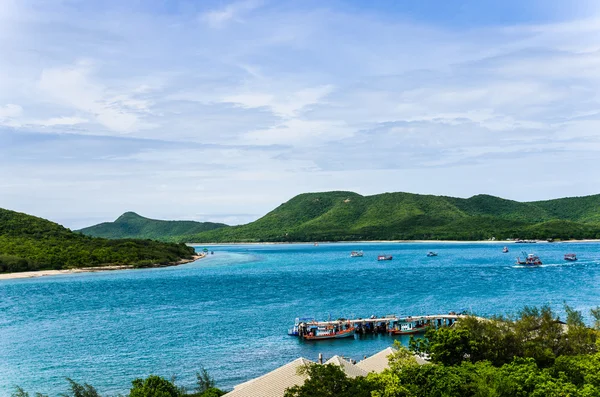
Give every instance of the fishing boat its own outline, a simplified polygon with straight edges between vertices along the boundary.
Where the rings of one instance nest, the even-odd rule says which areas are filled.
[[[390,255],[379,255],[377,258],[378,261],[392,260],[394,258]]]
[[[504,253],[508,253],[509,251],[508,247],[505,246],[502,251]]]
[[[427,257],[435,257],[439,255],[435,252],[431,251],[427,253]]]
[[[564,255],[564,260],[569,261],[577,261],[577,257],[576,254],[572,253],[569,253]]]
[[[350,255],[352,257],[363,257],[363,255],[364,255],[362,250],[358,251],[352,251]]]
[[[313,341],[335,339],[340,339],[354,337],[355,331],[355,327],[349,324],[345,327],[340,327],[331,325],[325,326],[318,326],[309,328],[309,332],[303,335],[304,340],[309,341]]]
[[[525,254],[525,252],[523,252],[523,254],[525,258],[526,259],[522,260],[518,256],[517,259],[516,264],[520,265],[531,266],[537,266],[542,265],[542,261],[541,260],[537,255],[533,254]]]
[[[295,321],[294,326],[288,330],[288,335],[291,336],[299,336],[300,334],[300,328],[316,321],[314,318],[304,317],[306,318],[296,318]]]
[[[426,331],[429,324],[423,320],[418,321],[392,321],[389,326],[388,333],[391,335],[407,335],[411,334],[422,333]]]

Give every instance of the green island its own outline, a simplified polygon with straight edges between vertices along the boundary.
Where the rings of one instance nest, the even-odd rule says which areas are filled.
[[[204,243],[245,242],[365,241],[370,240],[486,240],[493,237],[497,239],[600,239],[600,195],[556,199],[547,201],[519,202],[486,195],[479,195],[466,199],[443,196],[425,195],[406,193],[387,193],[369,196],[364,196],[351,192],[335,191],[331,192],[301,194],[284,203],[256,221],[240,226],[222,226],[196,232],[183,231],[184,228],[172,228],[170,234],[153,233],[152,238],[170,241]],[[146,230],[159,222],[128,213],[111,223],[88,227],[79,231],[84,234],[109,238],[139,238],[148,236]]]
[[[115,265],[137,267],[147,267],[173,264],[194,258],[195,250],[183,244],[169,243],[147,240],[128,239],[114,240],[90,237],[72,231],[60,225],[44,219],[0,208],[0,273],[19,272],[42,270],[58,270],[78,268],[90,268]]]
[[[228,226],[221,223],[186,221],[174,221],[156,220],[143,217],[133,212],[126,212],[119,217],[113,222],[107,222],[79,230],[77,231],[88,236],[115,239],[131,238],[142,239],[151,239],[160,241],[177,242],[181,241],[181,236],[192,235]]]
[[[452,327],[430,328],[421,339],[412,337],[408,349],[395,342],[395,351],[388,357],[389,367],[380,373],[371,372],[366,376],[349,377],[339,365],[311,363],[298,369],[308,376],[302,385],[288,387],[284,397],[545,397],[600,397],[600,308],[592,309],[590,314],[594,321],[593,327],[586,326],[582,313],[565,305],[566,319],[562,322],[549,307],[536,308],[526,307],[514,318],[493,318],[487,319],[471,316],[462,318]],[[188,396],[217,397],[225,393],[216,388],[214,379],[203,369],[197,376],[197,386],[193,391],[176,386],[175,382],[155,375],[132,381],[129,397],[179,397]],[[68,380],[68,391],[62,396],[73,397],[97,397],[101,395],[93,386]],[[29,393],[17,386],[11,397],[30,397]],[[430,363],[419,364],[414,355],[429,356]]]

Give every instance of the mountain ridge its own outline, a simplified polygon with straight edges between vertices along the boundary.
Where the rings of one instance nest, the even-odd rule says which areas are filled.
[[[113,239],[127,238],[146,239],[169,242],[178,242],[179,236],[199,233],[228,226],[222,223],[206,222],[166,220],[158,220],[144,217],[132,211],[128,211],[120,215],[114,222],[105,222],[78,230],[75,232],[94,237],[99,237]]]
[[[220,227],[195,233],[171,234],[167,237],[172,241],[204,243],[235,242],[348,241],[375,240],[475,240],[516,238],[559,239],[600,238],[600,195],[561,198],[541,201],[521,202],[485,194],[480,194],[465,198],[397,192],[390,192],[365,196],[349,191],[302,193],[281,204],[257,220],[244,225]],[[129,218],[132,213],[124,213],[121,217]]]

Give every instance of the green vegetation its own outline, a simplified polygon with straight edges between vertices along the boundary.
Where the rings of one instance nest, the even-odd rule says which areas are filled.
[[[486,320],[473,317],[459,320],[453,328],[429,329],[424,339],[411,339],[411,351],[430,354],[432,365],[419,365],[409,351],[397,344],[398,351],[391,356],[389,369],[380,374],[372,373],[365,377],[348,378],[339,367],[332,365],[312,365],[305,369],[311,377],[302,385],[288,389],[285,397],[309,397],[326,396],[349,397],[478,397],[493,396],[497,397],[600,396],[600,330],[600,309],[591,310],[595,321],[595,328],[587,328],[583,322],[581,313],[566,307],[567,315],[566,324],[560,322],[548,307],[540,309],[526,307],[515,321],[499,318]]]
[[[256,221],[245,225],[218,229],[179,237],[179,241],[198,242],[252,242],[396,240],[474,240],[518,238],[527,239],[567,239],[600,238],[600,195],[523,203],[486,195],[479,195],[466,199],[438,196],[403,193],[388,193],[371,196],[363,196],[350,192],[333,192],[300,194]]]
[[[173,263],[183,259],[193,258],[194,249],[183,244],[165,243],[148,240],[110,240],[85,236],[71,231],[55,223],[22,213],[0,209],[0,272],[16,272],[53,269],[63,269],[109,265],[129,265],[140,267]]]
[[[221,223],[186,221],[170,221],[156,220],[143,217],[133,212],[126,212],[113,222],[106,222],[76,231],[88,236],[114,239],[134,238],[135,239],[150,239],[169,242],[180,242],[181,236],[199,233],[228,226]]]
[[[132,381],[132,386],[127,397],[222,397],[225,393],[214,386],[214,380],[209,376],[207,372],[203,369],[201,373],[197,373],[197,386],[194,391],[189,391],[184,387],[177,387],[174,380],[168,380],[159,376],[151,375],[144,379],[136,379]],[[92,386],[86,383],[82,384],[76,382],[69,378],[66,379],[69,384],[69,388],[67,392],[60,395],[64,397],[101,397],[101,394]],[[10,397],[30,397],[30,394],[20,387],[16,386],[14,391]],[[32,397],[47,397],[49,396],[39,393],[35,393]],[[211,383],[208,386],[207,382]]]

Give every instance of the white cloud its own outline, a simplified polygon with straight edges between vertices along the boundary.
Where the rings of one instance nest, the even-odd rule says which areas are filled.
[[[0,14],[11,26],[10,41],[0,41],[0,125],[33,135],[70,132],[66,150],[33,141],[20,144],[12,163],[1,164],[2,183],[12,183],[14,195],[0,204],[36,213],[41,209],[61,216],[73,207],[82,215],[92,206],[110,219],[123,210],[136,209],[157,216],[185,217],[185,213],[245,214],[262,214],[294,194],[309,190],[349,189],[365,193],[396,190],[463,195],[488,192],[519,199],[533,199],[508,182],[493,180],[488,175],[498,169],[535,175],[539,198],[561,195],[566,183],[573,194],[585,194],[597,189],[578,175],[569,180],[568,173],[582,169],[600,175],[596,160],[599,148],[600,30],[596,17],[555,23],[472,28],[431,26],[406,19],[325,7],[309,8],[302,2],[267,7],[256,1],[234,2],[196,17],[181,13],[157,14],[145,9],[112,8],[107,2],[105,12],[92,12],[79,2],[55,1],[48,7],[35,6]],[[126,185],[123,194],[107,199],[97,190],[114,191]],[[118,143],[95,140],[92,136],[119,137]],[[36,197],[55,197],[56,206]],[[35,186],[39,194],[33,196],[27,186]],[[22,166],[26,165],[27,171],[11,172]],[[157,186],[150,195],[146,186]],[[177,203],[163,210],[165,202]],[[239,191],[246,192],[240,205]],[[16,24],[16,14],[25,19]]]
[[[216,28],[221,27],[230,22],[233,21],[239,22],[244,15],[262,6],[263,2],[259,0],[244,0],[231,3],[221,9],[217,9],[206,12],[201,15],[201,19],[207,23],[210,27]]]
[[[66,67],[47,68],[42,71],[38,86],[41,93],[47,97],[49,101],[57,102],[90,115],[99,123],[108,129],[119,132],[130,132],[144,127],[144,123],[140,119],[138,112],[148,110],[148,102],[133,99],[126,94],[111,95],[108,89],[100,83],[94,82],[91,76],[92,66],[89,62],[80,62],[75,65]]]

